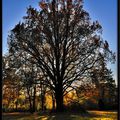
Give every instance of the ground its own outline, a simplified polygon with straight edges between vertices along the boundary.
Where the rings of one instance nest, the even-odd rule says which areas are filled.
[[[107,112],[109,111],[87,111],[91,114],[89,115],[81,115],[78,113],[75,114],[71,113],[66,113],[62,114],[64,113],[60,114],[61,113],[57,114],[42,114],[34,113],[36,114],[22,113],[3,113],[2,119],[5,120],[117,120],[117,112],[111,111]]]

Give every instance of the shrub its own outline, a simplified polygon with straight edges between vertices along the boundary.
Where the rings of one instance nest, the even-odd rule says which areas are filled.
[[[97,103],[94,102],[90,100],[86,100],[82,105],[83,105],[85,109],[90,110],[97,110],[98,108],[98,107]]]
[[[87,113],[87,111],[85,109],[80,103],[76,102],[73,102],[71,103],[66,106],[65,107],[66,110],[72,112],[78,112],[83,113]]]

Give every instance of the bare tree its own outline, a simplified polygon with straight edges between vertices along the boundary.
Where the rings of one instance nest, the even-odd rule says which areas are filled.
[[[69,92],[71,86],[73,88],[75,81],[80,81],[86,74],[87,70],[92,68],[99,59],[98,55],[101,51],[104,57],[109,58],[112,53],[109,49],[108,43],[101,38],[101,34],[102,28],[98,21],[92,22],[90,19],[89,15],[83,8],[83,0],[61,0],[57,1],[53,0],[50,2],[40,2],[39,4],[41,9],[39,11],[35,9],[30,6],[27,10],[27,16],[24,17],[24,21],[18,24],[12,29],[10,34],[8,38],[9,50],[10,53],[14,53],[14,55],[18,53],[22,50],[25,51],[33,57],[34,61],[39,67],[41,69],[42,73],[46,79],[45,78],[44,84],[46,84],[50,89],[54,91],[54,95],[56,100],[56,107],[57,111],[63,111],[63,97],[66,92]]]

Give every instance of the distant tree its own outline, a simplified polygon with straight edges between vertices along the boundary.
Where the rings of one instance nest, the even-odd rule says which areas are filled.
[[[104,84],[104,99],[105,103],[112,106],[117,105],[117,86],[114,79],[113,78],[113,74],[111,70],[112,69],[106,69],[106,74],[104,79],[106,79],[106,82]]]
[[[56,111],[63,111],[63,98],[65,93],[70,91],[69,90],[71,86],[73,88],[75,81],[80,81],[86,74],[87,70],[92,68],[99,59],[98,54],[101,53],[107,59],[111,57],[110,55],[113,55],[109,48],[107,41],[103,41],[100,35],[102,28],[98,21],[91,22],[89,15],[83,8],[83,0],[61,0],[57,1],[53,0],[50,2],[41,1],[39,4],[40,6],[40,11],[35,9],[30,6],[27,10],[27,16],[24,17],[24,21],[22,23],[18,23],[11,31],[10,35],[8,36],[9,52],[15,56],[21,51],[25,51],[29,55],[33,56],[33,61],[38,65],[42,73],[45,77],[44,83],[53,91],[54,91],[54,95],[56,100]]]
[[[11,67],[10,66],[9,61],[10,59],[8,55],[4,55],[2,58],[2,66],[3,74],[2,78],[3,76],[2,83],[2,91],[3,105],[5,100],[7,104],[6,106],[7,110],[9,108],[11,103],[15,104],[14,103],[14,101],[16,101],[19,99],[19,96],[21,88],[20,83],[19,85],[20,77],[16,74],[16,70]],[[16,102],[15,102],[16,108],[17,111],[18,102]]]
[[[18,68],[17,72],[20,77],[21,75],[21,79],[22,87],[26,90],[27,90],[28,99],[29,99],[30,110],[31,112],[35,112],[36,108],[35,104],[37,103],[35,103],[36,99],[36,87],[38,83],[37,78],[38,77],[37,74],[38,70],[37,72],[37,68],[34,63],[32,63],[29,61],[33,59],[32,58],[31,56],[26,56],[26,54],[24,51],[24,56],[19,56],[22,57],[22,59],[18,61],[22,63],[21,65],[16,67],[17,68]],[[28,58],[30,59],[28,62]],[[17,58],[20,59],[19,57]],[[14,62],[16,62],[15,60]]]
[[[45,85],[41,83],[41,92],[40,97],[41,95],[41,108],[43,112],[46,108],[45,103],[45,99],[46,87]]]
[[[102,109],[104,109],[103,106],[105,106],[105,105],[106,100],[110,102],[108,103],[111,103],[112,105],[112,103],[111,99],[115,99],[116,87],[115,80],[113,78],[112,72],[111,70],[107,68],[107,66],[106,62],[108,62],[104,59],[103,55],[99,54],[99,55],[101,58],[97,63],[95,68],[94,66],[94,69],[89,70],[91,71],[91,75],[90,73],[92,81],[95,85],[98,90],[99,94],[99,98],[100,102],[99,101],[100,106],[102,106]],[[104,105],[101,105],[103,103]]]

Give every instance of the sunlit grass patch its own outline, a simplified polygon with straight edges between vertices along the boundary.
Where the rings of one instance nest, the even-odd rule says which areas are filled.
[[[117,112],[113,111],[89,111],[89,113],[90,113],[96,118],[93,118],[98,120],[99,119],[102,120],[100,119],[105,120],[117,120]]]

